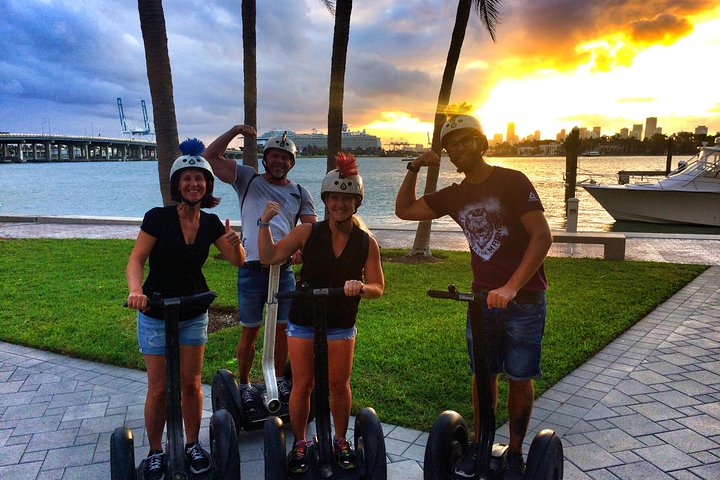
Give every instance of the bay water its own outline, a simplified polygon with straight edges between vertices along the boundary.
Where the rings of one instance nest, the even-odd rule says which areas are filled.
[[[74,215],[87,216],[142,217],[147,210],[162,203],[158,183],[157,163],[153,161],[129,162],[86,162],[1,164],[0,215]],[[406,162],[396,157],[360,157],[357,162],[365,184],[365,197],[359,213],[370,228],[415,229],[418,223],[400,220],[394,214],[394,199],[406,172]],[[488,157],[489,164],[520,170],[525,173],[536,187],[545,208],[545,214],[552,229],[566,229],[565,202],[565,157]],[[634,231],[720,234],[720,228],[655,225],[632,222],[617,222],[583,189],[578,186],[576,193],[579,203],[578,231]],[[600,183],[617,183],[618,170],[664,170],[666,157],[618,156],[579,157],[577,182],[592,178]],[[326,159],[299,157],[289,177],[309,189],[321,216],[320,186],[326,170]],[[223,219],[239,220],[239,202],[232,187],[217,180],[214,194],[222,199],[221,204],[211,211]],[[443,157],[437,188],[461,181],[464,176],[457,172],[447,157]],[[460,230],[451,218],[447,217],[433,221],[433,230]],[[425,184],[425,168],[418,177],[418,195],[422,194]]]

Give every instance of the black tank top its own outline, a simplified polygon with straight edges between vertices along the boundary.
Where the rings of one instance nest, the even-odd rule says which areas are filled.
[[[354,225],[347,244],[339,257],[335,258],[332,246],[331,232],[327,220],[315,223],[303,249],[303,262],[298,283],[298,289],[305,283],[311,288],[320,288],[343,287],[347,279],[363,280],[363,269],[368,255],[369,241],[369,234]],[[327,314],[328,328],[351,328],[355,323],[360,296],[353,297],[331,297],[327,299]],[[290,320],[296,325],[313,326],[313,312],[311,299],[293,299],[289,315]]]

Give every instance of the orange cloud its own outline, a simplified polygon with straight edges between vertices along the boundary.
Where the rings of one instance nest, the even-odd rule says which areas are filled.
[[[631,23],[629,32],[633,41],[637,43],[646,44],[659,44],[668,45],[692,32],[694,26],[685,18],[679,18],[670,14],[660,14],[650,20],[639,20]]]

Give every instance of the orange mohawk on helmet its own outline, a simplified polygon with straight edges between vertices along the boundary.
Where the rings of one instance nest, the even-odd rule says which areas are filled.
[[[356,175],[358,175],[358,167],[356,159],[354,155],[341,152],[335,157],[338,171],[342,177],[346,177]]]

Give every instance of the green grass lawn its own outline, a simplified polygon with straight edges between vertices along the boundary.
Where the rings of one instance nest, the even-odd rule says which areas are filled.
[[[467,292],[471,278],[468,252],[434,251],[439,262],[418,264],[396,263],[391,258],[403,255],[404,250],[383,250],[386,291],[381,299],[361,302],[353,379],[354,409],[373,405],[382,421],[427,431],[437,415],[448,407],[471,419],[470,376],[464,338],[465,304],[427,298],[426,289],[445,289],[450,282]],[[134,312],[121,307],[127,295],[124,271],[133,240],[46,239],[0,240],[0,340],[115,365],[143,369],[142,358],[137,349]],[[543,347],[543,377],[535,384],[538,395],[573,370],[707,268],[706,266],[592,259],[547,258],[546,271],[549,281],[547,323]],[[234,351],[240,328],[233,326],[210,335],[202,377],[208,384],[217,368],[235,369]],[[236,268],[214,258],[213,250],[204,270],[210,287],[219,294],[213,308],[236,309]],[[252,376],[260,380],[260,343]],[[498,407],[497,423],[506,421],[505,404]],[[501,383],[501,400],[507,392]]]

